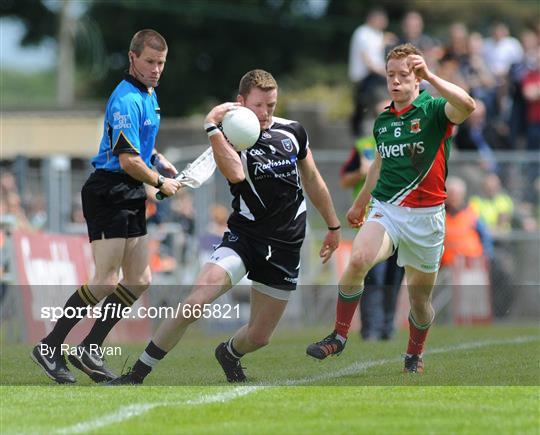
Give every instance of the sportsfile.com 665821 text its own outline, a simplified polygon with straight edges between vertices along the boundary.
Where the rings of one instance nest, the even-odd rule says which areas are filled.
[[[107,320],[107,318],[128,318],[132,319],[141,318],[160,319],[184,317],[186,318],[223,319],[238,319],[240,316],[240,308],[239,304],[234,305],[228,304],[206,304],[202,305],[198,304],[191,305],[179,303],[174,307],[146,307],[142,306],[135,309],[117,304],[112,303],[104,306],[84,307],[61,307],[47,306],[41,308],[40,315],[41,319],[48,319],[55,322],[63,316],[70,318],[86,318]]]

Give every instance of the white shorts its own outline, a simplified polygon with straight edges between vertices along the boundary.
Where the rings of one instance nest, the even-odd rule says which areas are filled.
[[[412,208],[398,206],[378,201],[374,199],[372,208],[369,213],[367,222],[371,221],[380,223],[389,235],[398,254],[397,265],[402,266],[410,266],[422,272],[430,273],[438,271],[444,248],[445,226],[445,210],[444,205],[424,208]]]
[[[247,273],[246,268],[241,258],[233,249],[226,247],[218,247],[207,262],[219,265],[221,267],[226,271],[230,278],[232,286],[236,285]],[[281,300],[288,300],[292,291],[288,291],[271,287],[267,285],[254,281],[252,281],[252,285],[253,289],[268,296]]]

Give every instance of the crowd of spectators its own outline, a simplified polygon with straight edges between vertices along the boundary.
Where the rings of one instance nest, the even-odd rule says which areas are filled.
[[[366,22],[357,28],[351,39],[349,66],[349,75],[353,84],[362,91],[359,104],[370,100],[369,96],[377,93],[376,87],[385,87],[384,74],[384,58],[387,51],[398,43],[410,42],[422,50],[430,68],[440,76],[463,87],[476,99],[481,101],[490,130],[488,146],[495,149],[508,150],[518,149],[539,150],[540,142],[538,134],[540,122],[540,72],[539,68],[540,42],[540,25],[535,29],[522,28],[517,36],[512,36],[508,26],[502,22],[493,23],[488,34],[484,35],[460,22],[450,24],[446,38],[440,40],[424,33],[424,22],[420,13],[412,11],[405,14],[401,22],[401,35],[385,32],[388,25],[388,19],[384,10],[376,9],[369,13]],[[364,126],[357,124],[356,111],[352,119],[352,131],[356,137]],[[464,145],[458,141],[456,146],[470,149],[471,144]]]

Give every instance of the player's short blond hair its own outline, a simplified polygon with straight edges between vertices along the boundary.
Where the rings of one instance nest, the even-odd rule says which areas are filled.
[[[261,69],[256,69],[248,72],[241,78],[238,91],[239,95],[246,97],[253,88],[258,88],[264,91],[269,91],[274,89],[278,89],[277,83],[273,76],[268,72]]]
[[[151,29],[144,29],[137,32],[133,37],[130,43],[130,51],[134,52],[138,58],[146,46],[160,52],[164,52],[168,50],[167,44],[163,36],[156,31]]]
[[[423,56],[423,53],[417,47],[410,43],[407,43],[396,46],[387,54],[386,60],[386,64],[390,59],[402,59],[407,57],[410,55],[418,55]]]

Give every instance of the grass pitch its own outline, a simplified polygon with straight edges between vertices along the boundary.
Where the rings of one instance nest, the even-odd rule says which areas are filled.
[[[0,433],[247,433],[285,433],[289,434],[328,433],[346,434],[359,433],[540,433],[540,332],[538,327],[509,327],[460,328],[435,326],[430,333],[425,359],[426,370],[423,375],[401,374],[402,361],[399,356],[406,346],[406,332],[389,342],[365,343],[352,334],[342,356],[318,362],[304,355],[306,344],[325,336],[326,330],[279,330],[269,347],[243,358],[251,382],[241,386],[229,386],[213,357],[213,349],[225,336],[208,337],[195,330],[157,367],[142,387],[98,387],[74,368],[78,381],[77,386],[58,386],[51,383],[29,357],[30,346],[2,346]],[[145,345],[123,348],[124,355],[109,359],[110,366],[119,372],[128,354],[132,364]]]

